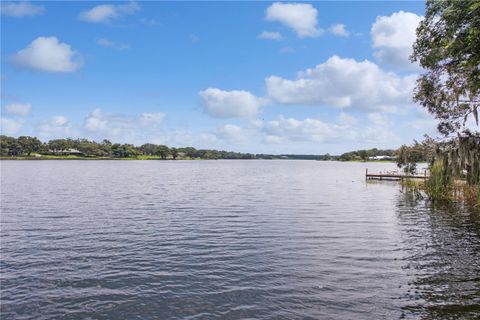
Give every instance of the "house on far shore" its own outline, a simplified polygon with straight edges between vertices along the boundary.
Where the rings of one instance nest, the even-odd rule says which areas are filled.
[[[50,153],[56,155],[71,155],[84,156],[84,153],[76,149],[72,148],[67,148],[69,149],[57,150],[49,150]]]
[[[395,160],[396,158],[392,156],[375,156],[371,157],[368,157],[368,160]]]

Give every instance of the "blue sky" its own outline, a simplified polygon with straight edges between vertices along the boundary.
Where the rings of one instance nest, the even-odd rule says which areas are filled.
[[[423,2],[155,2],[2,2],[1,43],[2,135],[35,135],[44,140],[62,137],[82,137],[140,144],[146,142],[162,143],[172,146],[188,146],[255,152],[282,153],[338,153],[354,149],[395,147],[435,132],[435,121],[410,100],[415,80],[421,69],[408,61],[417,25],[425,11]]]

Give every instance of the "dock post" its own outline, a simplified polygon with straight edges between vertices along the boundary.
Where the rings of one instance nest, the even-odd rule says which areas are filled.
[[[366,168],[366,173],[365,178],[366,176],[366,182],[368,179],[368,168]]]

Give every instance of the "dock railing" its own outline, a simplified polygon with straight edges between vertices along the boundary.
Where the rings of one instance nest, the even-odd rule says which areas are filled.
[[[397,171],[390,172],[370,173],[368,172],[368,168],[366,168],[366,172],[365,174],[366,180],[393,180],[395,181],[409,179],[421,179],[425,180],[428,178],[427,171],[428,170],[424,170],[423,176],[422,174],[415,173],[413,174],[402,173]]]

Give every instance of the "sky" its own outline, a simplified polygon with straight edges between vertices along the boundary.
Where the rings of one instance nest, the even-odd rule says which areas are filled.
[[[415,38],[415,30],[424,13],[424,2],[341,1],[337,2],[166,2],[143,1],[119,2],[68,1],[60,2],[9,2],[1,1],[1,133],[9,136],[32,135],[44,141],[56,138],[87,138],[140,145],[147,142],[179,147],[186,146],[258,153],[335,154],[365,148],[395,148],[421,138],[425,134],[436,135],[434,119],[411,100],[416,79],[423,69],[409,60]]]

